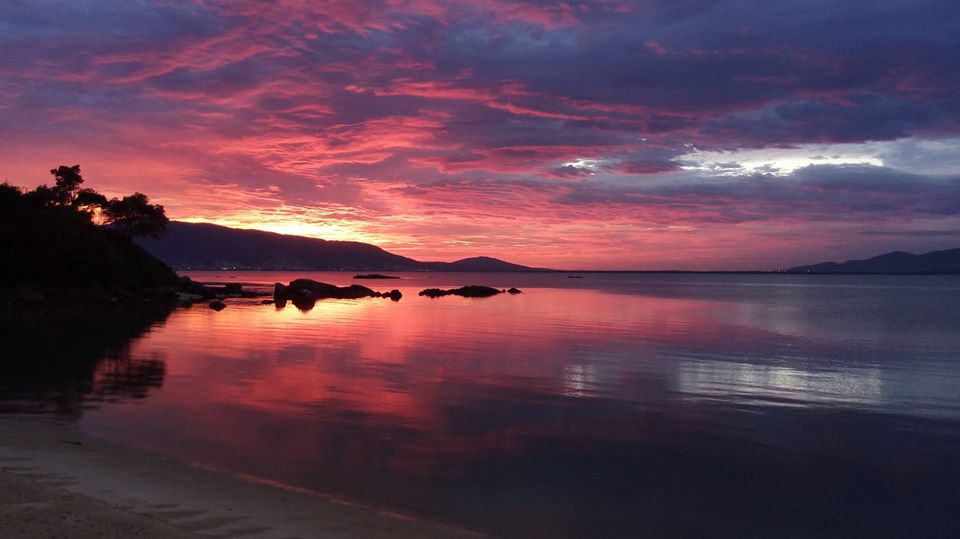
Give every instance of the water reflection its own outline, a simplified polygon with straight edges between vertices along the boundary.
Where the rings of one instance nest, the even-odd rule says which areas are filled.
[[[5,312],[0,318],[0,412],[54,413],[67,418],[79,418],[84,408],[95,402],[145,398],[149,392],[162,386],[166,370],[163,354],[157,353],[147,356],[131,355],[131,341],[141,337],[169,316],[171,309],[160,306],[133,308],[99,308],[94,306],[84,309],[56,307],[37,311]]]
[[[127,358],[163,358],[163,386],[145,399],[122,399],[87,410],[80,425],[99,436],[223,468],[514,537],[657,536],[952,536],[960,527],[955,505],[960,501],[960,325],[953,314],[960,288],[937,280],[911,284],[907,295],[891,280],[886,288],[786,287],[733,285],[724,280],[681,286],[672,275],[665,283],[617,284],[602,292],[583,280],[585,288],[537,286],[536,278],[484,284],[523,287],[525,294],[480,300],[451,297],[432,300],[415,295],[428,279],[464,279],[414,275],[400,281],[403,302],[321,300],[308,312],[236,301],[219,314],[208,309],[177,311],[157,330],[130,343]],[[321,276],[318,280],[340,284],[344,276]],[[890,310],[909,320],[887,323]],[[729,289],[750,290],[739,297]]]

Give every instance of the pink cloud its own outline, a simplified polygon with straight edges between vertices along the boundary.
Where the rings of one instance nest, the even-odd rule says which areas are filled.
[[[849,32],[830,32],[822,9],[797,14],[774,2],[746,12],[724,3],[724,10],[672,3],[487,1],[468,3],[422,0],[306,1],[259,2],[199,0],[193,3],[121,4],[111,11],[67,3],[40,15],[29,5],[0,12],[12,21],[0,45],[0,96],[1,178],[29,187],[46,180],[44,171],[60,163],[80,163],[93,185],[113,195],[145,190],[178,218],[374,241],[419,258],[455,258],[475,254],[497,255],[536,265],[568,266],[585,257],[595,267],[717,267],[748,259],[759,265],[798,249],[840,241],[843,231],[867,245],[893,240],[928,246],[916,230],[938,233],[956,226],[956,194],[948,180],[915,174],[888,185],[890,170],[878,167],[853,180],[841,169],[834,178],[718,178],[680,168],[680,157],[694,147],[721,150],[956,136],[960,123],[954,53],[940,24],[892,1],[889,20],[860,21],[858,11],[831,10]],[[865,222],[887,231],[883,238],[867,235]]]

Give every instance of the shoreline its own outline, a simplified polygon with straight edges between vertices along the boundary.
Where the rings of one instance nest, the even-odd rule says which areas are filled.
[[[61,535],[72,537],[134,536],[155,538],[190,537],[254,537],[261,538],[328,537],[477,538],[482,534],[335,499],[303,489],[268,482],[260,478],[244,477],[102,442],[86,434],[72,424],[37,416],[0,415],[0,518],[6,539]]]

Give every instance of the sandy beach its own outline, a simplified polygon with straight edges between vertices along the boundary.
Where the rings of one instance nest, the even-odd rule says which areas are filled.
[[[478,537],[478,534],[288,488],[233,476],[162,457],[102,443],[83,434],[73,425],[32,417],[0,416],[0,525],[5,539],[48,537],[90,538],[113,537],[255,537],[259,538],[328,537],[402,537],[407,538]]]

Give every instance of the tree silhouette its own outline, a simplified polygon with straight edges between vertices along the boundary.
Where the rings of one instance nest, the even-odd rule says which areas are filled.
[[[51,190],[55,198],[56,205],[72,205],[80,190],[80,186],[84,181],[80,172],[80,166],[76,165],[69,167],[62,165],[55,169],[51,169],[50,172],[55,178],[55,185]]]
[[[72,202],[71,207],[92,221],[98,210],[102,213],[109,203],[107,198],[93,189],[85,188],[78,191]]]
[[[132,290],[147,286],[166,286],[176,283],[176,274],[161,261],[153,257],[133,241],[133,236],[156,234],[163,230],[167,222],[163,206],[151,204],[145,194],[137,193],[126,197],[110,199],[85,185],[78,165],[57,167],[51,171],[56,181],[54,185],[43,185],[31,191],[25,191],[15,186],[0,183],[0,245],[3,249],[5,263],[0,264],[0,283],[7,283],[11,290],[22,284],[45,286],[82,285],[91,289],[102,287]],[[10,300],[5,294],[0,294],[0,303]]]
[[[6,182],[0,184],[0,203],[7,204],[19,200],[23,195],[21,189]]]
[[[15,199],[22,197],[31,204],[74,211],[88,220],[128,237],[143,236],[156,236],[165,230],[169,221],[162,205],[150,204],[147,196],[139,192],[122,198],[108,199],[94,189],[80,187],[84,182],[79,165],[67,166],[62,165],[49,171],[55,178],[55,186],[40,185],[34,190],[23,193],[17,188],[5,183],[0,190],[0,199]]]
[[[45,185],[38,186],[35,190],[24,194],[30,202],[43,206],[72,206],[80,190],[80,186],[84,181],[80,173],[80,165],[69,166],[62,165],[49,171],[55,177],[55,184],[52,188]]]
[[[150,204],[147,196],[141,193],[136,193],[119,199],[115,198],[106,203],[102,210],[103,224],[129,237],[149,235],[155,237],[164,231],[169,220],[165,215],[165,211],[162,205]]]

